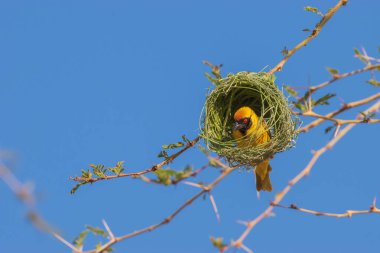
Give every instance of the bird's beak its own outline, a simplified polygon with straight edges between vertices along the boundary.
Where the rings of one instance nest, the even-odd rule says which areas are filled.
[[[236,131],[241,129],[245,127],[245,125],[238,122],[235,122],[233,127],[233,131]]]

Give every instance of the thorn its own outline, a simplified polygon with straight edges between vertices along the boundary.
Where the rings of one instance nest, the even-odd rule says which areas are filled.
[[[342,125],[338,124],[334,132],[333,138],[334,137],[335,138],[337,136],[341,126]]]
[[[113,240],[115,237],[109,227],[104,218],[102,221],[103,225],[106,229],[109,236],[109,239]]]
[[[187,181],[185,181],[181,183],[198,188],[204,189],[204,186],[203,186],[199,184]]]
[[[209,192],[209,196],[211,203],[213,207],[213,209],[215,213],[217,219],[220,224],[221,221],[220,216],[218,210],[215,200],[212,194],[210,193],[212,192]]]
[[[241,244],[240,248],[241,246],[241,250],[242,249],[248,253],[255,253],[253,251],[243,244]]]
[[[372,212],[377,209],[376,204],[376,198],[375,196],[371,206],[370,207],[370,211]]]
[[[238,220],[237,223],[245,226],[248,226],[248,222],[246,221],[244,221]]]

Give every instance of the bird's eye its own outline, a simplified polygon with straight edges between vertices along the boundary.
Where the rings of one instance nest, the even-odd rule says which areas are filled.
[[[243,122],[245,124],[249,123],[248,122],[248,119],[244,119]]]

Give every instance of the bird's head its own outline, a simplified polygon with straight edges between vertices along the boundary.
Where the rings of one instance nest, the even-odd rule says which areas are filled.
[[[251,116],[254,115],[254,111],[251,108],[247,107],[241,107],[235,112],[234,117],[234,122],[233,131],[240,131],[244,136],[247,131],[252,125],[252,121]]]

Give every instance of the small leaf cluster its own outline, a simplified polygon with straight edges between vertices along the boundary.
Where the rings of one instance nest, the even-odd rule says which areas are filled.
[[[88,166],[92,168],[90,168],[86,170],[82,169],[81,174],[82,172],[81,177],[83,181],[77,184],[71,189],[70,193],[73,194],[77,191],[79,187],[85,184],[90,183],[94,181],[98,178],[105,178],[111,175],[114,176],[119,176],[126,169],[123,167],[124,161],[119,161],[114,167],[110,167],[106,168],[103,164],[97,164],[99,165],[91,164]]]
[[[222,79],[221,70],[222,66],[223,66],[222,64],[216,65],[214,65],[207,61],[204,61],[203,63],[211,68],[211,73],[212,75],[206,72],[205,75],[208,80],[216,86],[220,84],[220,79]]]
[[[183,147],[191,142],[185,135],[182,135],[182,141],[181,141],[174,143],[170,144],[162,145],[163,150],[161,150],[159,154],[157,156],[160,158],[168,159],[170,157],[167,151],[169,149],[174,149]]]
[[[326,68],[329,73],[335,78],[336,78],[339,73],[339,70],[337,69],[332,68],[328,67]]]
[[[373,78],[372,78],[366,82],[376,87],[380,87],[380,82]]]
[[[289,86],[285,85],[283,85],[284,89],[293,97],[297,99],[296,101],[292,101],[293,105],[302,112],[310,110],[314,107],[321,105],[330,105],[329,100],[334,97],[336,96],[336,94],[326,93],[328,94],[324,95],[316,100],[315,100],[311,98],[310,97],[311,92],[309,91],[305,93],[303,97],[298,97],[298,92],[294,89]],[[311,108],[308,107],[312,106],[311,107]]]
[[[219,251],[223,251],[224,249],[224,248],[228,245],[223,242],[223,238],[221,237],[216,237],[218,238],[212,237],[210,237],[210,241],[212,242],[213,246],[217,248]]]
[[[329,100],[337,95],[335,94],[326,93],[328,94],[324,95],[316,100],[313,99],[308,97],[309,96],[307,93],[301,101],[292,101],[293,105],[302,112],[312,110],[312,108],[320,105],[328,105],[330,104]],[[309,101],[306,100],[309,99]]]
[[[205,149],[202,145],[198,145],[199,150],[208,158],[209,162],[209,166],[216,167],[214,168],[219,168],[221,167],[216,161],[215,162],[216,158],[210,156],[209,151]]]
[[[286,46],[285,46],[281,52],[281,53],[285,58],[289,53],[289,51]]]
[[[358,49],[354,48],[354,52],[356,57],[368,66],[372,64],[370,59],[361,53]],[[374,75],[373,74],[371,79],[367,81],[367,83],[372,85],[376,87],[380,87],[380,82],[377,80],[376,80]],[[380,68],[376,68],[375,71],[380,71]],[[380,51],[380,47],[378,47],[379,53]]]
[[[193,172],[193,170],[191,166],[186,166],[183,170],[179,171],[176,171],[169,168],[163,169],[158,170],[154,172],[156,179],[152,180],[156,183],[161,184],[166,186],[169,185],[175,184],[180,181],[191,176]]]
[[[376,115],[376,113],[374,112],[367,113],[361,112],[360,113],[363,118],[362,120],[366,123],[370,121],[370,119],[374,118]]]
[[[73,244],[76,247],[81,250],[83,249],[85,240],[89,232],[96,236],[100,236],[106,238],[108,238],[108,236],[106,232],[102,229],[97,227],[93,227],[88,225],[86,225],[86,229],[83,231],[74,239]],[[99,242],[96,246],[96,250],[99,250],[102,246],[102,242]],[[114,250],[111,248],[109,248],[104,251],[106,252],[111,252]]]
[[[310,6],[306,6],[305,8],[304,6],[304,10],[307,11],[314,13],[323,17],[324,16],[323,13],[318,10],[318,8]]]

